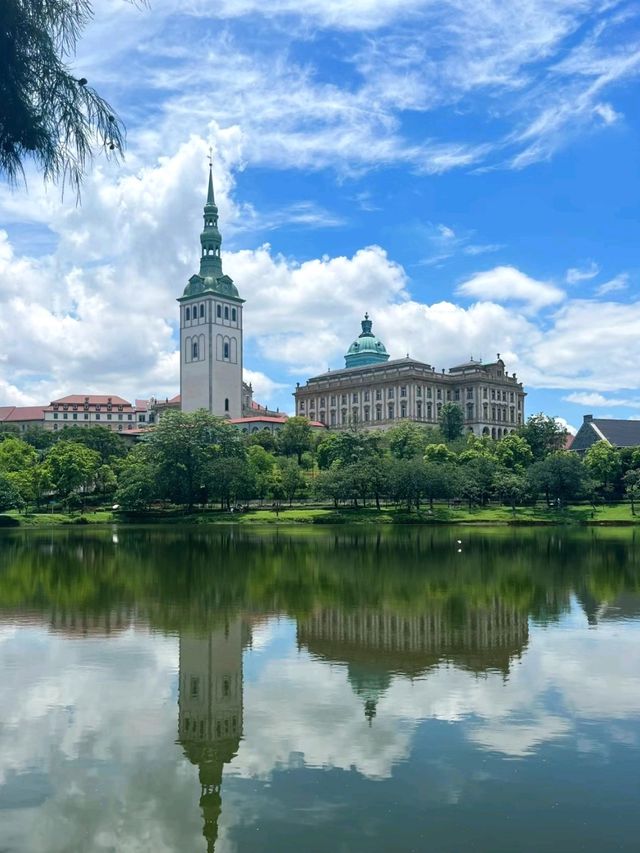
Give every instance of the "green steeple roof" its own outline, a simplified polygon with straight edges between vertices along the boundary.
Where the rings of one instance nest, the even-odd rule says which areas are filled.
[[[206,292],[212,292],[241,301],[238,291],[230,277],[223,274],[221,260],[221,245],[222,239],[218,226],[218,209],[215,203],[211,163],[210,162],[207,197],[204,209],[204,227],[200,237],[201,247],[200,272],[191,277],[184,291],[182,298],[197,297]]]
[[[367,312],[361,323],[362,331],[358,338],[350,346],[345,356],[345,365],[347,368],[385,362],[389,360],[389,356],[384,345],[372,332],[372,323]]]

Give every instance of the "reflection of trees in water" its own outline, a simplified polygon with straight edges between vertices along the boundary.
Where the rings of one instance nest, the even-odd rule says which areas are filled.
[[[408,526],[400,529],[303,529],[260,532],[235,528],[165,528],[87,531],[17,532],[0,536],[0,609],[45,612],[53,624],[94,626],[142,621],[165,631],[213,625],[234,608],[255,613],[282,612],[304,618],[322,607],[364,608],[416,615],[434,609],[447,613],[452,624],[470,608],[489,607],[496,601],[538,621],[555,620],[567,609],[573,592],[592,616],[601,604],[625,592],[637,592],[640,586],[640,561],[637,554],[638,533],[634,530],[464,530]],[[456,540],[463,536],[463,553],[457,551]]]

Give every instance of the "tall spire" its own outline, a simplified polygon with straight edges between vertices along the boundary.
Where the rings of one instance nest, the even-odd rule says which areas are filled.
[[[204,228],[200,238],[202,249],[200,265],[200,276],[219,278],[222,274],[220,251],[222,238],[218,228],[218,209],[215,202],[212,173],[212,164],[210,151],[209,164],[209,172],[207,198],[204,208]]]

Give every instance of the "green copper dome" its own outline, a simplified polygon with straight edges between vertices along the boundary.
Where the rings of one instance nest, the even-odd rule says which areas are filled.
[[[372,322],[369,318],[369,314],[365,314],[365,318],[361,321],[362,331],[358,338],[350,346],[345,356],[345,365],[347,368],[367,365],[389,361],[389,356],[384,345],[372,332]]]

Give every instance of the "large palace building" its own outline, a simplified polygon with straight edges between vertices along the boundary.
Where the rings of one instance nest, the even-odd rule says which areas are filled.
[[[405,421],[437,426],[442,406],[449,401],[458,405],[463,409],[466,431],[499,439],[515,430],[523,423],[525,392],[515,373],[509,375],[499,354],[495,362],[486,364],[472,359],[441,373],[430,365],[408,357],[390,360],[386,347],[372,332],[372,320],[365,314],[361,334],[350,346],[345,356],[345,368],[331,371],[309,379],[304,386],[298,384],[295,393],[296,414],[320,421],[330,429],[346,429],[358,426],[371,429],[385,429]]]

